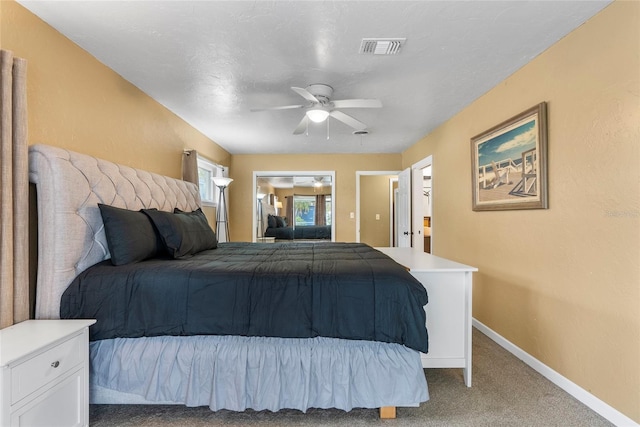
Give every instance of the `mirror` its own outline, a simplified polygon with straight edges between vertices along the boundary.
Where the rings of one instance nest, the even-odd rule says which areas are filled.
[[[253,230],[254,241],[268,243],[274,242],[309,241],[335,241],[335,208],[335,171],[274,171],[254,171],[254,198],[256,202],[253,208]]]

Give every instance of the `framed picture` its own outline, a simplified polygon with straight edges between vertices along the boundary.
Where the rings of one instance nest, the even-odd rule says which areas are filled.
[[[472,209],[478,211],[526,209],[548,209],[547,190],[547,136],[546,103],[543,102],[476,136],[471,139],[473,200]]]

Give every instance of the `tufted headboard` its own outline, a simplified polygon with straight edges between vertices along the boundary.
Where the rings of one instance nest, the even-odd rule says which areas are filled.
[[[110,258],[102,220],[97,204],[102,203],[128,209],[156,208],[160,210],[171,211],[176,207],[186,211],[196,210],[200,205],[200,197],[196,185],[180,180],[120,165],[60,148],[43,145],[34,145],[29,148],[29,180],[36,184],[38,213],[38,262],[36,304],[36,319],[59,319],[60,299],[66,288],[79,273],[98,262]]]

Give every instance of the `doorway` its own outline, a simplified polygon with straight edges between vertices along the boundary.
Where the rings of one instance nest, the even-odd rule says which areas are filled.
[[[394,245],[394,236],[396,216],[394,208],[395,204],[394,191],[397,187],[397,179],[398,171],[356,171],[356,210],[355,214],[356,228],[356,241],[368,244],[374,247],[389,247]]]

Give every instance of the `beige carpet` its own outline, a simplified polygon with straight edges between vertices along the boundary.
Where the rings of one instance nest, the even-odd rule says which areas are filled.
[[[254,425],[275,426],[356,426],[381,425],[398,427],[415,426],[542,426],[575,427],[607,426],[611,424],[540,375],[478,331],[473,329],[473,388],[464,387],[461,369],[425,369],[431,399],[417,408],[398,408],[396,420],[379,420],[377,410],[359,409],[348,412],[336,410],[311,410],[305,413],[293,410],[285,410],[274,413],[266,411],[249,411],[238,413],[227,411],[212,412],[207,408],[188,408],[181,406],[109,405],[90,405],[90,426],[250,426]]]

